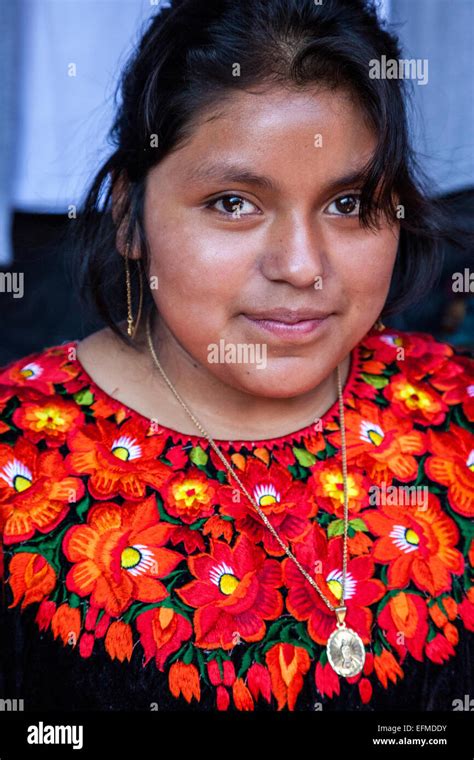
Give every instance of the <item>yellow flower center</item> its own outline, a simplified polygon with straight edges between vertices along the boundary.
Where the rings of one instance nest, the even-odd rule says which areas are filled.
[[[219,581],[219,587],[221,592],[227,595],[232,594],[239,584],[239,581],[236,576],[228,573],[223,573]]]
[[[122,551],[121,558],[121,567],[125,569],[129,569],[134,567],[140,562],[141,556],[140,552],[134,547],[127,547]]]
[[[416,388],[410,384],[406,384],[400,395],[401,399],[405,401],[408,406],[413,409],[416,408],[428,408],[431,403],[429,396],[421,390]]]
[[[333,579],[328,582],[328,585],[330,589],[333,594],[337,599],[341,599],[342,597],[342,585],[338,580],[334,579]]]
[[[379,446],[383,440],[383,435],[374,430],[370,430],[369,429],[368,434],[369,439],[374,445]]]
[[[123,461],[127,461],[130,457],[130,453],[128,449],[122,446],[118,446],[112,449],[112,454],[116,457]]]
[[[26,378],[32,377],[34,373],[33,372],[31,369],[22,369],[19,374]]]
[[[176,501],[184,503],[184,506],[189,507],[193,506],[196,501],[203,503],[207,503],[209,499],[206,493],[206,484],[196,480],[186,480],[174,488],[174,496]]]
[[[37,427],[40,429],[47,427],[53,429],[58,428],[64,426],[65,422],[64,418],[58,410],[54,408],[47,408],[36,411],[36,415],[38,422]]]
[[[338,472],[338,473],[328,475],[324,484],[324,489],[328,497],[338,501],[342,504],[344,501],[344,486],[342,473]],[[358,493],[354,478],[348,474],[347,482],[348,490],[348,499],[357,497]]]
[[[22,475],[15,475],[13,482],[13,486],[17,492],[22,492],[28,489],[32,485],[32,481]]]
[[[405,534],[405,538],[407,542],[411,544],[418,545],[420,540],[418,535],[412,528],[406,530]]]
[[[271,494],[265,494],[260,497],[259,501],[259,505],[262,506],[267,506],[267,505],[275,503],[277,501],[275,497]]]

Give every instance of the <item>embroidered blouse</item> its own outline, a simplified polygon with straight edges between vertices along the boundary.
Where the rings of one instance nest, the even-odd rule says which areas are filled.
[[[349,553],[346,585],[347,625],[359,633],[367,650],[364,670],[350,679],[339,678],[327,660],[325,644],[337,620],[269,530],[204,438],[177,432],[119,402],[95,384],[77,359],[75,340],[45,349],[0,369],[0,531],[3,560],[1,624],[5,642],[0,670],[1,698],[24,697],[25,709],[174,710],[297,710],[454,709],[472,690],[472,632],[474,628],[473,545],[474,477],[474,357],[423,333],[386,330],[381,333],[372,330],[352,349],[350,370],[343,390],[347,449],[349,500]],[[341,601],[343,518],[343,489],[338,401],[320,419],[293,434],[253,441],[216,441],[285,543],[336,607]]]

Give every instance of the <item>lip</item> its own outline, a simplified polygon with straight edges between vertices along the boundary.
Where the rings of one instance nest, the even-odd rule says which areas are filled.
[[[245,316],[253,320],[260,320],[275,321],[287,324],[294,324],[303,321],[322,320],[331,315],[331,312],[313,309],[287,309],[279,307],[271,310],[253,313],[245,313]]]
[[[292,341],[304,341],[312,337],[325,327],[329,320],[331,314],[328,314],[321,318],[303,319],[293,322],[288,322],[281,320],[265,318],[257,318],[253,316],[244,314],[245,319],[249,321],[260,330],[267,333],[269,332],[283,339],[288,339]]]

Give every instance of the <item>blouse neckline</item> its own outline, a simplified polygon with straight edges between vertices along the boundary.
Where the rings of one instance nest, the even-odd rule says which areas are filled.
[[[208,446],[208,439],[204,436],[184,433],[164,425],[159,421],[158,416],[150,418],[110,395],[97,384],[85,369],[77,356],[77,347],[79,340],[71,340],[65,347],[75,347],[74,357],[69,362],[79,370],[79,376],[86,381],[96,399],[100,399],[110,404],[115,408],[125,410],[127,417],[150,424],[151,420],[155,421],[158,432],[178,443],[188,443],[194,446],[198,446],[203,443]],[[282,446],[286,444],[292,444],[305,438],[315,435],[314,422],[288,434],[271,438],[259,439],[228,439],[212,438],[217,445],[223,445],[227,448],[232,445],[236,447],[257,448],[269,446]],[[349,395],[353,393],[355,382],[360,379],[361,367],[360,341],[353,348],[350,353],[350,366],[346,381],[342,389],[342,397],[344,406]],[[322,427],[329,419],[338,416],[339,399],[338,397],[320,418]]]

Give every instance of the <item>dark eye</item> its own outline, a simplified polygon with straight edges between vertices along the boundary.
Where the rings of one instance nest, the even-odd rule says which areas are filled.
[[[253,212],[245,211],[245,204],[246,204],[254,209],[257,209],[255,205],[241,196],[233,194],[226,194],[214,199],[207,204],[207,207],[211,208],[215,208],[216,211],[222,215],[235,218],[237,219],[242,216]],[[216,208],[218,203],[222,204],[222,208]]]
[[[354,194],[342,196],[334,200],[328,207],[329,213],[336,215],[352,216],[356,216],[359,214],[360,200],[360,196]],[[331,210],[333,208],[336,210]]]

